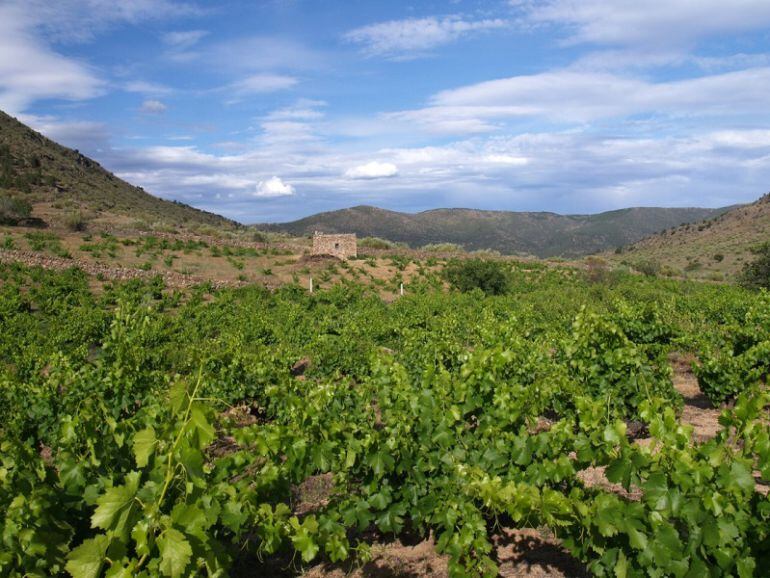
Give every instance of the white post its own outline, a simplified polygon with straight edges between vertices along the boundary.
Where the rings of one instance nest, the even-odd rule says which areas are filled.
[[[400,295],[403,296],[404,294],[404,286],[402,282],[400,285]]]
[[[312,277],[310,277],[309,282],[309,291],[312,295],[313,291],[313,281]]]

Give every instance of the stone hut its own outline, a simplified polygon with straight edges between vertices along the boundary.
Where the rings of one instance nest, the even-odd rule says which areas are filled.
[[[357,239],[355,234],[323,234],[315,231],[313,238],[312,255],[330,255],[343,260],[357,256]]]

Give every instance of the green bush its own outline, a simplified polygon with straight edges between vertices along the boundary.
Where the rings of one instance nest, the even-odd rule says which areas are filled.
[[[31,204],[25,200],[7,196],[0,196],[0,225],[15,225],[31,216],[32,210]]]
[[[84,214],[80,211],[76,211],[68,214],[65,218],[64,223],[65,227],[71,231],[76,232],[81,232],[87,230],[88,220]]]
[[[488,295],[501,295],[507,293],[510,287],[510,273],[503,263],[496,261],[489,261],[477,259],[472,259],[453,263],[448,266],[445,271],[446,278],[452,286],[463,292],[468,292],[478,288]]]
[[[364,237],[358,241],[358,247],[362,248],[379,249],[391,249],[395,248],[395,244],[388,240],[377,237]]]
[[[645,260],[633,264],[634,269],[635,269],[646,276],[653,277],[657,277],[660,273],[661,269],[661,265],[657,262],[652,260]]]
[[[756,256],[755,260],[744,265],[739,277],[740,284],[746,287],[755,289],[764,288],[770,288],[770,242],[766,242],[752,249],[752,253]]]

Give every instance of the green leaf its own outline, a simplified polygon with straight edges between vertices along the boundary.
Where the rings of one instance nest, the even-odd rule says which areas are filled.
[[[605,429],[603,435],[604,441],[615,445],[620,443],[621,439],[625,439],[626,429],[626,425],[624,422],[618,421],[613,424],[608,424]]]
[[[185,383],[180,380],[171,386],[169,394],[169,399],[172,410],[175,414],[180,414],[188,400],[187,391]]]
[[[628,561],[622,549],[619,553],[617,561],[614,570],[616,578],[626,578],[628,571]]]
[[[737,562],[737,566],[738,574],[739,578],[750,578],[755,576],[756,562],[754,558],[750,557],[742,557]]]
[[[206,448],[215,436],[215,431],[208,421],[202,410],[198,407],[194,407],[190,414],[190,423],[194,426],[198,439],[200,449]]]
[[[608,480],[613,483],[624,483],[630,475],[632,465],[629,459],[624,458],[621,458],[611,461],[604,472]]]
[[[641,531],[635,528],[631,527],[627,531],[629,538],[629,542],[632,548],[643,551],[647,549],[648,543],[647,536]]]
[[[751,472],[743,465],[734,461],[730,469],[730,477],[733,483],[744,492],[751,492],[754,490],[755,482]]]
[[[137,463],[137,467],[142,468],[146,466],[154,450],[157,441],[155,431],[152,427],[149,427],[136,433],[133,439],[133,452]]]
[[[74,578],[96,578],[100,575],[101,569],[105,560],[105,556],[109,543],[109,538],[105,535],[99,535],[91,539],[86,540],[79,546],[70,552],[66,566],[66,571]]]
[[[393,467],[395,463],[393,458],[382,450],[369,457],[368,462],[376,476],[380,476]]]
[[[97,499],[97,506],[91,519],[92,528],[98,528],[114,531],[117,535],[124,536],[131,529],[127,523],[138,488],[140,472],[131,472],[126,476],[124,485],[110,488]]]
[[[166,576],[174,578],[182,576],[192,556],[192,550],[190,545],[184,535],[179,531],[173,528],[168,528],[158,539],[158,546],[161,558],[160,567],[161,572]]]
[[[304,562],[310,562],[318,553],[319,547],[315,540],[314,536],[318,531],[318,524],[314,516],[310,515],[300,524],[296,517],[291,518],[290,524],[294,529],[296,533],[291,539],[295,549],[301,553]]]

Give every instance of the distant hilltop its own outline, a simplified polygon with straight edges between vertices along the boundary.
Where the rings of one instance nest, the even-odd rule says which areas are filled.
[[[681,225],[711,219],[728,211],[731,207],[714,209],[702,208],[672,208],[642,207],[617,210],[591,215],[561,215],[549,212],[488,211],[469,209],[435,209],[414,214],[392,211],[369,206],[357,206],[351,208],[321,213],[288,223],[256,225],[258,229],[286,233],[298,236],[311,236],[316,230],[328,233],[354,233],[361,237],[378,237],[416,247],[434,243],[455,243],[468,250],[491,249],[506,254],[527,254],[543,258],[556,256],[577,257],[604,251],[631,244],[660,231]]]

